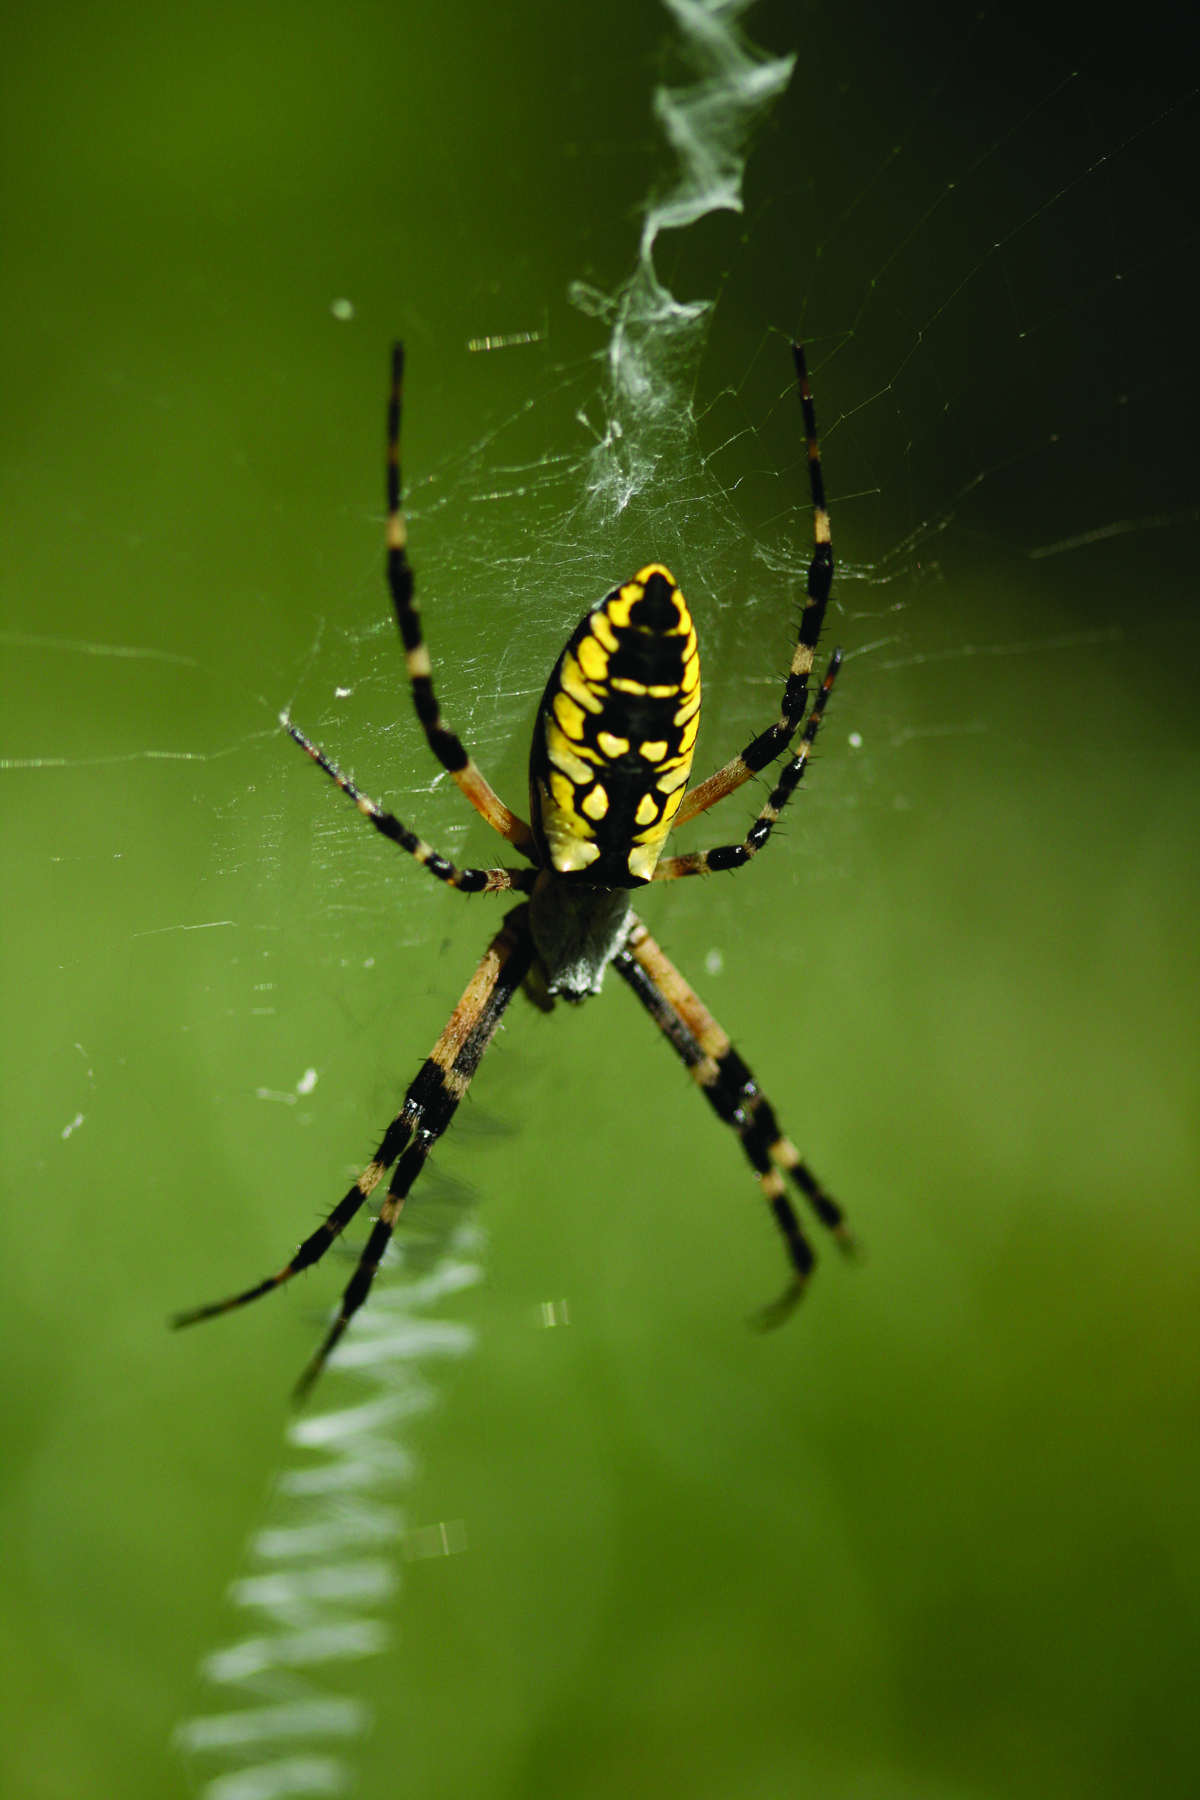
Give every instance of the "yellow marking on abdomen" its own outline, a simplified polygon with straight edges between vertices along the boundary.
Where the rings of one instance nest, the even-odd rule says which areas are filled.
[[[568,652],[564,657],[560,677],[560,685],[573,700],[582,708],[593,713],[603,712],[604,703],[586,684],[579,664],[573,655]]]
[[[642,798],[635,814],[635,821],[638,825],[646,826],[658,820],[659,813],[659,807],[653,795],[648,792]]]
[[[542,823],[553,869],[560,873],[582,870],[598,859],[601,853],[590,824],[576,811],[574,789],[564,776],[553,772],[550,777],[551,791],[541,779],[537,783]]]
[[[608,674],[608,655],[596,637],[590,635],[582,639],[578,647],[578,658],[584,674],[591,681],[602,682]]]
[[[564,733],[572,739],[579,739],[583,737],[585,721],[585,716],[581,707],[561,689],[555,694],[552,704],[552,709]]]
[[[581,803],[581,810],[591,818],[597,820],[603,818],[607,812],[609,804],[607,792],[602,785],[598,784],[584,797]]]
[[[553,866],[558,873],[567,873],[582,870],[600,858],[599,844],[576,838],[557,840],[551,839],[551,857]]]
[[[653,842],[636,845],[629,853],[627,860],[630,873],[636,878],[647,881],[651,880],[661,852],[664,834],[655,833]]]
[[[545,732],[547,751],[550,761],[576,783],[587,784],[593,779],[594,771],[576,752],[575,747],[560,730],[552,719],[547,719]]]
[[[623,586],[617,595],[606,603],[605,611],[612,625],[619,630],[629,627],[631,609],[643,596],[643,589],[635,583]]]
[[[615,759],[626,753],[629,749],[630,745],[628,738],[619,737],[607,731],[601,731],[598,735],[597,741],[599,748],[606,758]]]
[[[601,608],[590,615],[590,623],[593,634],[610,654],[618,649],[618,640],[607,615]]]
[[[658,764],[666,755],[668,748],[667,740],[656,740],[641,743],[638,753],[652,763]]]
[[[550,773],[549,782],[550,792],[561,814],[565,815],[571,826],[578,835],[591,835],[590,829],[579,820],[575,808],[575,794],[572,782],[563,774],[555,770]]]
[[[690,770],[691,758],[686,758],[680,765],[673,768],[661,775],[656,784],[657,789],[664,794],[673,792],[686,784]]]

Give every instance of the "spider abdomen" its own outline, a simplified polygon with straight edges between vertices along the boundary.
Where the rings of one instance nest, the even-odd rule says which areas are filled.
[[[637,887],[650,879],[688,784],[699,718],[701,691],[696,632],[684,598],[665,566],[652,563],[612,593],[580,621],[555,666],[538,711],[531,750],[530,785],[533,832],[545,864],[561,876],[572,876],[589,885],[617,888]]]

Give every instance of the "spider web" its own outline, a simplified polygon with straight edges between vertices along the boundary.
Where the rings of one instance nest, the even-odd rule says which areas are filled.
[[[1147,225],[1146,170],[1175,156],[1194,113],[1194,89],[1132,91],[1127,71],[1105,60],[1120,15],[1099,23],[1090,66],[1071,67],[1055,43],[1029,59],[1021,25],[948,10],[923,92],[848,101],[793,78],[794,55],[761,55],[736,34],[742,6],[669,4],[693,85],[660,85],[652,110],[684,173],[647,202],[632,276],[611,290],[576,278],[553,328],[472,341],[478,355],[525,357],[541,336],[595,347],[517,364],[483,434],[435,468],[409,469],[409,509],[419,584],[444,712],[519,809],[530,720],[558,645],[592,601],[652,555],[674,568],[700,623],[707,691],[697,778],[774,717],[810,551],[811,519],[787,340],[807,340],[833,507],[838,576],[826,639],[842,638],[849,657],[822,771],[802,802],[845,832],[857,807],[894,804],[905,746],[922,737],[980,733],[984,722],[965,712],[923,717],[909,670],[941,663],[1060,654],[1118,638],[1128,625],[1122,608],[1060,578],[1043,631],[1034,604],[1015,633],[991,612],[988,638],[961,639],[958,593],[980,577],[1048,595],[1050,577],[1104,543],[1179,533],[1197,520],[1191,464],[1140,466],[1133,444],[1175,441],[1179,397],[1196,374],[1176,296],[1186,292],[1197,240],[1162,204],[1158,229]],[[394,627],[376,595],[364,620],[323,637],[288,704],[359,771],[389,770],[386,800],[455,858],[492,849],[455,805],[429,807],[447,784],[410,755],[411,724],[397,720]],[[439,929],[440,895],[406,893],[405,942],[419,944]],[[321,864],[336,889],[344,826],[330,814],[314,823]],[[749,126],[782,96],[742,196],[742,150]],[[943,148],[958,93],[985,96],[972,125]],[[334,936],[354,928],[336,897],[324,909]],[[389,902],[355,899],[368,935]],[[1132,243],[1121,230],[1137,196],[1143,226]],[[839,731],[854,766],[827,757]],[[692,885],[677,906],[701,904]]]

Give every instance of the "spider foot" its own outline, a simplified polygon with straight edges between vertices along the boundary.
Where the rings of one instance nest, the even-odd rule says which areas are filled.
[[[786,1322],[803,1297],[808,1284],[807,1276],[794,1278],[776,1300],[766,1305],[750,1316],[749,1323],[754,1329],[764,1332],[776,1329]]]
[[[322,1373],[334,1349],[344,1334],[350,1319],[343,1313],[337,1319],[319,1348],[303,1371],[293,1389],[293,1401],[298,1406],[302,1406],[308,1398],[316,1382]]]
[[[224,1314],[247,1304],[273,1290],[286,1277],[287,1270],[281,1275],[272,1276],[249,1289],[220,1301],[177,1312],[170,1316],[169,1325],[174,1329],[180,1329]]]
[[[844,1220],[832,1228],[832,1233],[840,1251],[848,1262],[860,1263],[866,1260],[867,1252],[863,1242]]]

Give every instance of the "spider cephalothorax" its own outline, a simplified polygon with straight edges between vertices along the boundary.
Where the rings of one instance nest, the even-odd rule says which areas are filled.
[[[743,866],[757,853],[802,777],[841,661],[838,649],[808,709],[810,677],[834,568],[813,411],[803,351],[792,345],[805,428],[814,516],[814,548],[797,639],[778,719],[690,794],[687,790],[700,718],[700,669],[696,630],[682,593],[663,564],[650,563],[583,616],[555,665],[536,716],[530,759],[530,825],[508,809],[441,717],[415,600],[401,497],[399,453],[403,349],[396,345],[388,417],[388,578],[419,718],[433,751],[474,807],[528,862],[529,868],[459,869],[358,789],[285,715],[286,730],[380,831],[443,882],[467,892],[519,891],[530,897],[507,914],[445,1030],[413,1082],[375,1155],[337,1206],[280,1271],[232,1298],[175,1316],[184,1325],[242,1306],[319,1260],[394,1165],[386,1196],[332,1325],[299,1384],[307,1390],[365,1299],[408,1195],[434,1144],[446,1129],[511,999],[521,987],[544,1010],[558,997],[577,1003],[599,992],[607,967],[615,968],[659,1026],[721,1120],[733,1127],[785,1240],[793,1274],[787,1290],[762,1316],[770,1324],[787,1315],[805,1287],[815,1259],[787,1191],[788,1177],[845,1249],[854,1244],[842,1214],[779,1128],[773,1109],[729,1039],[632,911],[628,892],[648,883]],[[800,743],[742,842],[663,859],[662,852],[673,827],[709,809],[788,751],[803,722]]]

